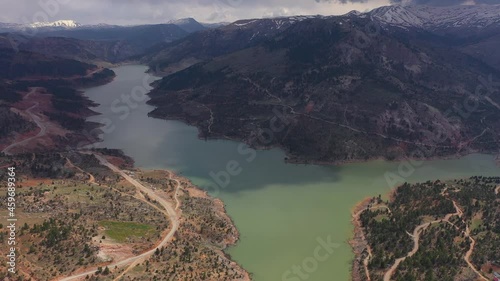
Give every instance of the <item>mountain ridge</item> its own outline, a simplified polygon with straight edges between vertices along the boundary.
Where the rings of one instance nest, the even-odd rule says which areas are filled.
[[[488,97],[492,101],[476,98],[473,94],[479,83],[477,77],[500,76],[500,67],[463,50],[467,45],[455,43],[470,38],[450,40],[450,35],[442,35],[429,29],[411,26],[403,28],[386,25],[368,14],[350,13],[346,16],[312,17],[295,22],[270,19],[241,21],[212,31],[203,31],[167,45],[150,62],[151,66],[160,65],[163,70],[185,62],[184,68],[173,71],[156,84],[149,103],[156,107],[150,116],[167,119],[179,119],[198,127],[202,138],[226,138],[240,140],[256,147],[280,147],[287,151],[289,160],[299,162],[336,163],[379,158],[400,159],[408,156],[412,151],[424,148],[434,151],[427,158],[474,152],[491,152],[500,147],[497,133],[500,129],[495,104],[500,103],[500,96],[494,92]],[[274,108],[288,121],[285,131],[273,132],[273,140],[263,144],[259,139],[261,132],[269,130]],[[455,118],[464,100],[475,99],[480,109],[473,111],[467,119]],[[435,140],[436,131],[445,136],[443,140]]]

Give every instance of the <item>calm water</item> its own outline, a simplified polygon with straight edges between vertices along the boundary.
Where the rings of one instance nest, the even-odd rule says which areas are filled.
[[[397,173],[399,164],[380,161],[346,165],[340,167],[284,164],[284,154],[280,150],[258,151],[254,154],[239,143],[227,141],[205,141],[197,139],[197,129],[178,122],[148,118],[146,114],[153,109],[146,104],[142,93],[146,90],[143,84],[148,77],[144,66],[124,66],[113,69],[117,74],[116,80],[110,84],[90,89],[85,92],[88,97],[100,104],[95,110],[103,114],[90,119],[108,123],[102,146],[122,149],[135,160],[138,167],[149,168],[165,168],[177,171],[198,185],[207,189],[225,202],[229,214],[234,220],[241,234],[241,240],[236,246],[228,250],[229,254],[246,269],[254,274],[254,280],[261,281],[300,280],[323,281],[331,280],[340,281],[349,280],[350,262],[353,256],[347,242],[351,235],[351,210],[356,203],[366,197],[386,193],[391,189],[384,176],[388,172]],[[500,175],[500,170],[495,164],[492,155],[471,155],[457,160],[429,161],[420,166],[406,180],[414,182],[477,175]],[[314,258],[315,249],[321,245],[318,239],[340,244],[331,253],[321,250],[321,259]],[[135,97],[128,99],[133,93]]]

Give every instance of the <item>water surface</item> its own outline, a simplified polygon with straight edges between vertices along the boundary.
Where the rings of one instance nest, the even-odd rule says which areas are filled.
[[[284,153],[277,149],[252,152],[237,142],[227,141],[206,141],[197,139],[197,129],[176,121],[166,121],[146,117],[153,108],[145,104],[145,98],[127,99],[133,95],[140,97],[148,76],[144,73],[147,67],[130,65],[116,68],[117,78],[110,84],[86,90],[86,95],[101,105],[95,109],[104,115],[91,117],[91,121],[104,121],[108,123],[107,130],[100,145],[105,147],[123,149],[126,154],[134,158],[138,167],[147,168],[164,168],[176,171],[222,199],[241,234],[241,242],[227,251],[232,257],[253,275],[255,281],[305,280],[316,281],[349,281],[350,263],[353,257],[348,241],[353,230],[350,221],[352,207],[363,198],[387,193],[391,188],[384,177],[389,171],[398,174],[398,164],[379,161],[339,166],[292,165],[284,162]],[[495,164],[493,156],[476,154],[454,160],[427,161],[418,167],[406,180],[412,182],[483,175],[487,176],[500,175],[500,170]],[[313,260],[315,249],[322,244],[317,239],[329,240],[340,245],[323,261]],[[220,184],[211,176],[216,175]],[[322,257],[328,252],[321,251]]]

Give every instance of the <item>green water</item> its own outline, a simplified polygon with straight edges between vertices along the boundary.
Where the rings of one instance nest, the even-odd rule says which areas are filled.
[[[175,170],[223,200],[241,235],[241,242],[227,251],[232,257],[253,275],[255,281],[301,280],[322,281],[348,281],[350,274],[350,262],[353,256],[347,242],[351,235],[351,210],[356,203],[366,197],[386,193],[391,189],[384,176],[389,172],[398,174],[398,163],[375,161],[367,163],[344,165],[340,167],[284,164],[284,153],[278,149],[253,152],[239,143],[227,141],[204,141],[197,139],[197,129],[178,122],[148,118],[147,113],[153,109],[140,99],[127,105],[129,112],[126,116],[123,102],[115,102],[117,98],[139,92],[146,77],[144,66],[125,66],[114,69],[118,77],[110,84],[86,90],[86,95],[101,105],[95,109],[104,115],[92,117],[92,121],[108,122],[108,130],[103,136],[104,141],[101,146],[122,149],[136,161],[137,166],[145,168],[164,168]],[[470,155],[461,159],[451,160],[429,161],[417,167],[406,180],[411,182],[481,175],[500,175],[500,169],[495,165],[493,155]],[[329,252],[322,248],[316,249],[322,245],[317,239],[339,244]],[[219,174],[227,175],[234,172],[219,185],[213,178],[211,172]]]

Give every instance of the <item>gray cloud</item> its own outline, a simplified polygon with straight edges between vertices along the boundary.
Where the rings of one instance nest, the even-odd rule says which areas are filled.
[[[470,1],[466,0],[391,0],[392,5],[393,4],[398,4],[419,5],[440,6],[445,6],[460,5],[473,3],[480,4],[500,4],[500,0],[474,0]]]
[[[95,23],[126,24],[159,23],[178,18],[193,17],[200,21],[214,22],[221,21],[232,21],[244,18],[256,18],[281,15],[318,14],[330,15],[335,14],[344,14],[354,9],[363,11],[388,4],[390,0],[336,0],[328,1],[306,0],[84,0],[0,0],[0,22],[32,22],[45,20],[43,14],[47,15],[46,8],[52,9],[50,4],[59,3],[55,13],[50,13],[48,20],[73,19],[84,24]]]
[[[47,20],[52,21],[64,19],[72,19],[84,24],[100,23],[117,24],[131,24],[162,23],[174,19],[189,17],[193,17],[200,21],[210,22],[231,21],[246,18],[257,18],[275,16],[304,15],[316,14],[331,15],[344,14],[352,10],[365,11],[385,5],[401,3],[436,5],[457,5],[471,0],[0,0],[0,22],[11,22],[28,23]],[[475,0],[476,3],[499,4],[500,0]]]
[[[442,6],[448,6],[468,4],[472,3],[479,4],[500,4],[500,0],[390,0],[391,5],[392,4],[418,5]],[[335,2],[344,4],[351,3],[366,3],[371,0],[313,0],[319,3],[322,2],[328,2],[330,3]]]

